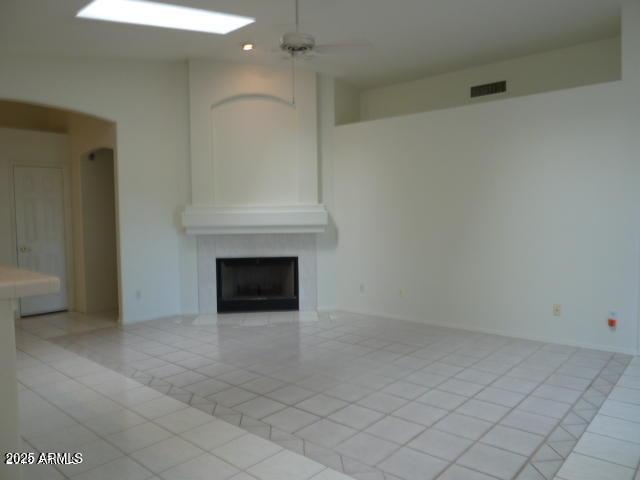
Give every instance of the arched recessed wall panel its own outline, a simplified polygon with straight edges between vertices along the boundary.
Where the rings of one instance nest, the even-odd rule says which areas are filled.
[[[185,207],[181,222],[188,234],[272,233],[315,233],[324,231],[328,221],[328,212],[318,199],[318,147],[316,73],[300,68],[295,74],[295,102],[290,68],[258,65],[189,61],[191,165],[192,204]]]
[[[298,185],[298,115],[295,106],[277,97],[266,95],[247,95],[235,97],[212,106],[211,111],[211,150],[213,167],[214,199],[216,205],[285,205],[296,204],[299,198]]]
[[[298,70],[295,77],[295,104],[293,101],[291,68],[201,61],[189,61],[192,205],[205,208],[230,206],[318,205],[318,161],[316,76],[314,72],[302,69]],[[236,185],[237,176],[233,166],[250,165],[262,173],[269,172],[261,184],[247,183],[244,178]],[[292,167],[283,173],[283,166]],[[278,179],[278,172],[285,174]],[[253,153],[253,159],[246,158]]]

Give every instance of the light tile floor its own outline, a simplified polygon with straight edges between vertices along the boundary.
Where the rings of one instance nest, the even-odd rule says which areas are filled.
[[[640,460],[640,357],[635,357],[631,362],[574,448],[567,458],[557,475],[557,480],[584,480],[610,478],[633,480],[640,479],[638,468]]]
[[[337,472],[316,470],[318,463],[362,480],[552,479],[611,391],[620,403],[638,401],[631,385],[613,387],[632,357],[603,352],[343,313],[327,315],[281,313],[168,318],[125,327],[104,326],[60,335],[46,316],[19,322],[19,338],[31,340],[29,354],[45,362],[50,371],[44,374],[36,369],[22,383],[36,395],[39,376],[56,377],[61,385],[74,375],[91,383],[74,395],[62,392],[46,398],[64,411],[71,399],[84,404],[74,417],[94,433],[135,464],[166,478],[180,478],[186,469],[219,468],[230,465],[260,479],[288,478],[279,459],[290,459],[298,474],[330,479]],[[37,357],[39,337],[48,338],[65,349]],[[103,366],[98,372],[64,357],[70,350]],[[590,426],[601,436],[618,427],[609,421]],[[594,461],[593,440],[579,454]],[[167,462],[184,463],[185,467],[166,474]],[[196,455],[193,446],[214,455],[213,459]],[[66,428],[66,422],[51,420],[53,429]],[[24,436],[28,442],[32,422],[26,421]],[[273,456],[273,443],[285,448]],[[120,374],[128,375],[124,392]],[[106,447],[101,455],[116,454]],[[309,458],[292,457],[294,451]],[[127,413],[117,413],[123,404]]]
[[[20,423],[24,452],[82,452],[84,461],[77,465],[33,465],[23,467],[23,480],[55,480],[67,478],[84,480],[350,480],[347,476],[262,438],[146,386],[74,353],[53,344],[25,330],[42,332],[49,337],[52,330],[47,317],[18,321],[21,328],[17,331]],[[66,322],[68,327],[74,324],[77,319]],[[53,320],[58,323],[62,320],[58,316]]]

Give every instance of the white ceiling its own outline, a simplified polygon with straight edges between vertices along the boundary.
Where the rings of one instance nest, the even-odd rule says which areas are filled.
[[[612,36],[619,32],[619,15],[621,0],[301,0],[302,30],[316,35],[319,43],[367,40],[373,48],[317,57],[308,63],[318,70],[337,75],[356,85],[370,87],[490,62]],[[76,19],[74,14],[90,0],[0,0],[0,54],[55,55],[168,59],[205,58],[242,61],[281,62],[280,55],[272,51],[284,31],[292,28],[293,0],[174,0],[170,2],[256,17],[256,23],[225,36],[196,33]],[[238,47],[244,41],[256,42],[260,50],[246,55]]]

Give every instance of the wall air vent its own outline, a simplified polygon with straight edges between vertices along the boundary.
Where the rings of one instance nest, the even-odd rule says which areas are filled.
[[[506,92],[507,86],[507,81],[500,81],[488,84],[473,86],[470,90],[471,98],[496,94]]]

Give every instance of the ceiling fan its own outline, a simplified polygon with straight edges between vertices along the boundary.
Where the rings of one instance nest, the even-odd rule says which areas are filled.
[[[314,54],[337,53],[346,52],[350,50],[361,48],[366,48],[372,45],[368,42],[360,42],[321,44],[317,44],[314,36],[307,33],[300,32],[300,17],[299,0],[294,0],[295,6],[295,31],[282,34],[279,48],[293,58],[302,56],[308,57]]]
[[[292,83],[292,97],[291,104],[295,106],[295,62],[297,58],[308,59],[312,58],[317,54],[326,54],[347,52],[354,49],[367,48],[371,47],[370,42],[360,42],[321,44],[317,44],[314,36],[300,31],[300,17],[299,0],[294,0],[295,6],[295,31],[286,32],[282,35],[279,47],[280,51],[284,52],[291,61]]]

